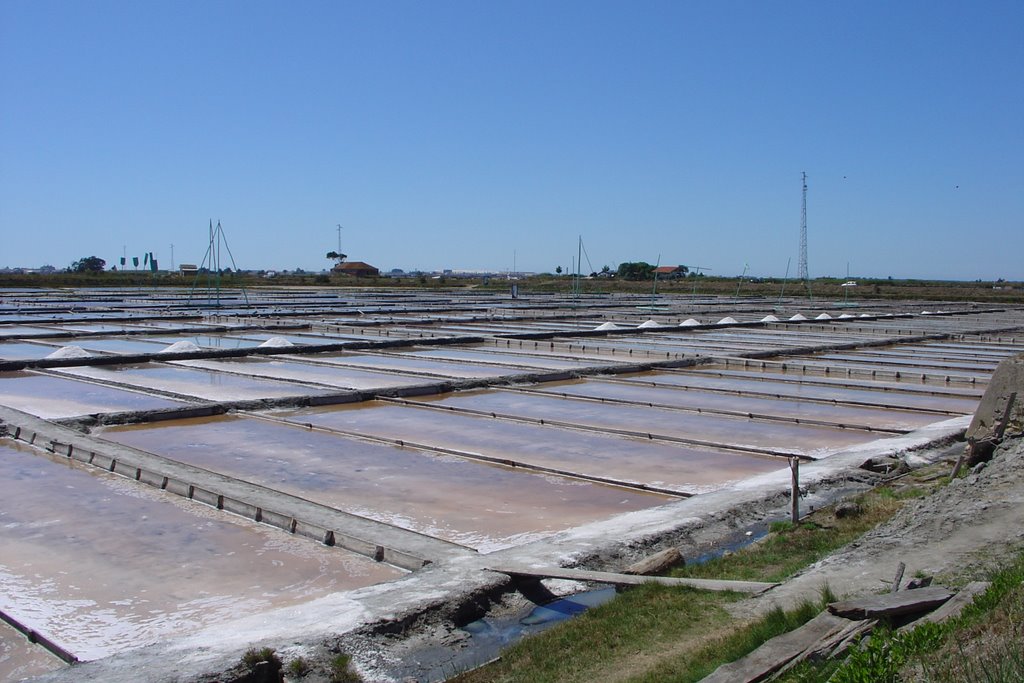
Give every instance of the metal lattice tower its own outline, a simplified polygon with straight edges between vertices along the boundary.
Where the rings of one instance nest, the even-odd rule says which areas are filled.
[[[808,267],[807,234],[807,190],[806,173],[801,174],[803,179],[802,190],[802,204],[800,234],[798,270],[798,278],[805,283],[809,280]]]

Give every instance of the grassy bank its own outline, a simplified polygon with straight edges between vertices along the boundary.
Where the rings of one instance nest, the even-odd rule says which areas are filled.
[[[820,611],[821,604],[809,604],[789,613],[776,611],[754,622],[740,622],[731,617],[724,606],[745,596],[739,594],[703,592],[684,588],[647,585],[624,592],[611,602],[508,649],[498,662],[455,678],[458,683],[561,681],[697,681],[721,664],[736,659],[768,639],[802,624]],[[882,487],[857,498],[863,512],[856,516],[836,518],[829,509],[818,510],[800,524],[778,523],[764,539],[738,552],[700,565],[686,565],[671,572],[676,576],[764,581],[781,581],[863,534],[894,515],[908,500],[925,495],[945,481],[921,482],[932,472],[929,468],[902,482],[900,488]]]

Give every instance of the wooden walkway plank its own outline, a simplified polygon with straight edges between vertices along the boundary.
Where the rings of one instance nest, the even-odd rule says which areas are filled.
[[[534,568],[506,565],[496,565],[487,569],[514,576],[576,580],[619,585],[639,585],[647,583],[654,583],[671,586],[684,586],[713,591],[733,591],[754,594],[759,594],[779,584],[772,583],[706,579],[645,576],[563,568]]]

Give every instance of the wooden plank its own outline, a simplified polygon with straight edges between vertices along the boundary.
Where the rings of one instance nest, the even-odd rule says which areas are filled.
[[[921,624],[928,623],[940,623],[956,616],[966,607],[972,603],[976,597],[988,589],[991,583],[978,581],[969,583],[952,598],[937,609],[908,624],[901,627],[898,631],[905,631],[910,630]]]
[[[773,680],[793,667],[806,660],[817,662],[841,656],[854,644],[860,641],[863,636],[871,632],[877,624],[877,620],[864,620],[856,621],[846,620],[846,626],[837,631],[826,631],[821,638],[801,652],[773,674]]]
[[[671,547],[630,565],[624,572],[626,574],[647,576],[660,573],[678,564],[683,563],[683,558],[679,550],[675,547]]]
[[[916,613],[930,611],[946,602],[952,597],[953,593],[947,589],[937,586],[880,595],[871,595],[829,604],[827,609],[833,614],[851,619],[865,619]]]
[[[640,585],[646,583],[654,583],[671,586],[684,586],[713,591],[733,591],[754,594],[761,593],[779,584],[772,583],[668,577],[653,577],[575,569],[559,568],[532,568],[515,566],[495,565],[488,570],[518,576],[575,580],[620,585]]]
[[[765,680],[804,653],[811,649],[822,640],[846,630],[851,622],[841,617],[835,616],[825,611],[799,628],[771,639],[747,655],[733,662],[722,665],[711,674],[703,679],[701,683],[752,683]]]

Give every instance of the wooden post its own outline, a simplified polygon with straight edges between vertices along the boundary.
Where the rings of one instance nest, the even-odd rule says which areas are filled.
[[[791,498],[791,514],[792,522],[795,526],[799,521],[799,458],[793,456],[790,461],[792,487]]]
[[[893,583],[890,592],[894,593],[899,591],[902,580],[906,567],[905,563],[901,561],[898,564],[897,569]]]

